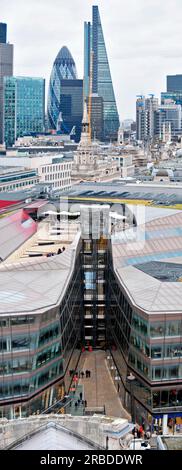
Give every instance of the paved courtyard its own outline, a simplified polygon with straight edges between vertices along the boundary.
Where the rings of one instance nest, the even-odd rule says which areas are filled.
[[[92,408],[105,407],[105,412],[107,416],[120,417],[129,419],[128,413],[124,409],[119,398],[111,377],[110,373],[107,366],[106,357],[106,352],[101,350],[96,351],[86,352],[82,353],[80,362],[78,365],[78,370],[83,371],[90,370],[92,376],[89,378],[84,377],[79,379],[79,384],[83,386],[83,397],[87,402],[87,409]]]

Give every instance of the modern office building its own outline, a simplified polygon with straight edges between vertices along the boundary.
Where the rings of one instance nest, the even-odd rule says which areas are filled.
[[[167,92],[182,92],[182,75],[180,74],[176,75],[168,75],[167,78]]]
[[[151,141],[154,137],[155,132],[154,125],[154,111],[158,109],[158,99],[153,96],[155,95],[150,95],[149,99],[144,97],[146,96],[141,96],[137,98],[136,105],[136,136],[137,140],[144,141]]]
[[[117,140],[117,136],[119,127],[119,119],[112,81],[109,64],[104,38],[100,17],[98,6],[93,6],[92,11],[92,24],[89,22],[84,24],[84,95],[84,99],[93,93],[103,98],[103,141]]]
[[[2,43],[6,44],[7,40],[7,24],[5,23],[0,23],[0,41],[1,45]]]
[[[108,336],[112,357],[117,368],[114,374],[120,378],[120,392],[124,405],[132,409],[132,418],[140,423],[144,422],[152,426],[156,424],[163,427],[163,433],[166,432],[168,418],[182,417],[182,377],[181,358],[182,354],[181,343],[182,328],[181,307],[181,267],[182,245],[180,239],[182,216],[181,212],[168,214],[164,210],[159,212],[158,218],[154,209],[145,211],[147,220],[146,225],[140,224],[137,236],[133,231],[133,241],[128,242],[127,233],[123,234],[123,240],[112,239],[112,250],[110,255],[109,284],[109,294],[111,311],[108,317]],[[112,365],[112,358],[109,364]]]
[[[50,189],[54,190],[58,190],[69,189],[71,186],[71,174],[72,166],[73,162],[65,157],[58,154],[53,155],[49,154],[33,155],[22,156],[19,154],[18,156],[0,157],[0,165],[5,168],[11,166],[18,167],[23,166],[24,168],[36,171],[40,183],[45,183]]]
[[[119,394],[125,407],[131,412],[133,421],[154,428],[155,424],[165,432],[169,418],[182,418],[182,282],[182,212],[175,210],[148,208],[142,214],[135,209],[123,205],[117,214],[108,206],[80,206],[80,229],[77,233],[72,244],[61,254],[49,260],[45,259],[0,266],[1,354],[1,363],[0,408],[2,416],[17,417],[41,412],[63,397],[64,393],[69,391],[70,384],[69,369],[75,368],[79,357],[79,350],[82,345],[106,349],[108,364]]]
[[[176,92],[172,91],[170,92],[161,92],[161,105],[169,103],[172,101],[176,104],[181,105],[182,107],[182,91],[178,91]]]
[[[48,129],[61,131],[64,133],[69,134],[72,128],[75,126],[76,140],[79,141],[81,130],[81,125],[83,110],[83,81],[77,79],[77,73],[75,63],[70,52],[67,47],[63,46],[59,52],[54,62],[49,84],[47,113],[48,121]],[[61,124],[61,129],[59,128]]]
[[[7,43],[7,25],[3,23],[0,23],[0,144],[4,143],[3,126],[3,104],[4,100],[3,95],[3,85],[4,77],[13,75],[13,45]]]
[[[33,171],[26,170],[20,167],[20,168],[13,167],[13,168],[9,167],[3,168],[5,167],[0,167],[0,192],[15,191],[32,188],[36,184],[39,182],[39,178],[37,173],[36,170],[31,170]]]
[[[155,129],[154,133],[156,137],[162,138],[163,136],[163,131],[164,127],[166,124],[170,124],[171,132],[171,136],[180,135],[182,127],[181,128],[182,116],[181,106],[180,104],[176,104],[172,101],[167,100],[164,104],[159,106],[157,110],[154,113],[154,129]]]
[[[65,381],[64,377],[67,371],[67,381],[70,382],[68,367],[75,369],[79,357],[78,342],[80,345],[80,334],[82,322],[81,283],[81,268],[78,257],[79,247],[77,243],[64,253],[49,261],[45,258],[35,262],[24,264],[22,269],[21,263],[16,266],[16,272],[13,268],[8,271],[2,269],[0,276],[4,276],[12,295],[12,303],[9,296],[3,296],[3,300],[0,320],[1,342],[0,354],[1,360],[0,373],[1,377],[0,392],[0,405],[1,415],[10,418],[21,417],[41,412],[63,397],[65,393]]]
[[[103,98],[97,94],[92,93],[91,98],[90,96],[91,108],[91,138],[92,140],[96,140],[103,141],[104,128],[104,124],[103,113],[104,115],[103,106]],[[87,97],[87,109],[89,109],[89,100]]]
[[[60,125],[60,132],[67,135],[72,132],[75,137],[74,141],[79,142],[80,140],[81,130],[81,126],[83,114],[83,80],[76,79],[70,80],[65,79],[60,81],[60,109],[62,119]]]
[[[7,147],[11,147],[19,136],[20,137],[44,131],[45,101],[45,81],[43,78],[23,77],[4,77],[4,138]]]

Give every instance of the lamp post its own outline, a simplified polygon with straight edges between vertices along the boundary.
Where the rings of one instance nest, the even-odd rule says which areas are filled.
[[[131,415],[131,419],[135,421],[135,418],[133,398],[133,383],[135,379],[135,377],[130,371],[130,373],[127,377],[127,379],[130,384],[130,403]]]

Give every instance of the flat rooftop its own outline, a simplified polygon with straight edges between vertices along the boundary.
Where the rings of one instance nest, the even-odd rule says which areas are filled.
[[[140,184],[126,183],[122,181],[118,182],[112,181],[113,182],[95,183],[80,183],[72,186],[72,188],[64,192],[64,196],[71,198],[75,198],[79,197],[86,198],[96,198],[100,199],[107,198],[115,200],[116,199],[125,199],[153,201],[157,205],[169,205],[182,204],[182,184],[170,184],[166,185],[160,184]]]

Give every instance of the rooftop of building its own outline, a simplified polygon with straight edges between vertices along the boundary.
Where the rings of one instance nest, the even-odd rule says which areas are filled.
[[[19,213],[1,220],[1,238],[0,245],[2,260],[6,251],[9,250],[8,261],[0,263],[0,312],[9,314],[31,312],[40,312],[46,309],[59,304],[74,271],[74,265],[80,240],[80,220],[67,222],[63,220],[59,223],[49,220],[40,222],[38,233],[36,223],[28,216],[24,217],[23,210]],[[129,224],[129,212],[126,221],[119,220],[120,228],[112,231],[112,249],[114,269],[120,283],[124,288],[133,304],[147,313],[177,313],[182,311],[182,211],[169,209],[143,208],[141,213],[137,208],[133,208],[131,224]],[[133,215],[138,226],[132,226]],[[64,246],[64,251],[57,255],[58,251]]]
[[[83,416],[73,416],[66,414],[44,414],[46,415],[29,416],[31,417],[12,420],[0,419],[0,449],[35,450],[76,450],[106,449],[106,436],[110,436],[109,443],[109,448],[116,449],[120,448],[119,441],[120,437],[124,439],[127,437],[134,425],[128,423],[128,419],[108,417],[103,415]]]
[[[77,246],[79,242],[80,234],[78,233],[79,225],[73,222],[57,224],[55,221],[48,218],[40,223],[35,222],[23,209],[13,214],[0,220],[1,239],[0,240],[0,254],[1,258],[0,271],[0,298],[1,300],[0,313],[7,312],[10,314],[14,312],[33,312],[56,305],[64,293],[67,284],[73,271]],[[27,206],[27,211],[39,208],[36,201]]]
[[[127,293],[133,305],[141,309],[147,313],[178,313],[182,311],[182,284],[181,280],[182,266],[182,240],[181,236],[182,232],[182,211],[166,212],[168,209],[158,210],[153,208],[153,214],[146,221],[133,228],[112,237],[112,247],[114,267],[116,273],[119,281]],[[149,211],[147,207],[146,214]]]
[[[106,199],[112,199],[114,204],[116,199],[127,200],[135,200],[150,201],[158,205],[173,205],[182,203],[182,188],[181,183],[165,184],[156,184],[148,182],[138,184],[130,181],[126,182],[119,180],[120,181],[98,182],[80,182],[79,184],[75,184],[72,188],[64,192],[64,195],[71,199],[72,198],[85,198],[89,199],[94,198],[98,198],[98,200],[104,199],[106,203]]]

